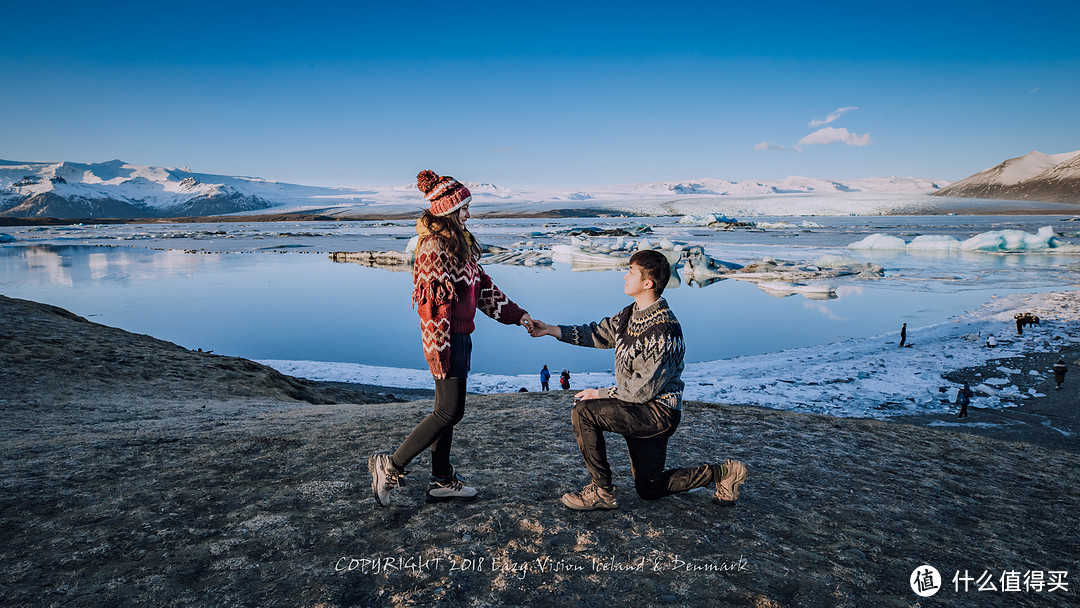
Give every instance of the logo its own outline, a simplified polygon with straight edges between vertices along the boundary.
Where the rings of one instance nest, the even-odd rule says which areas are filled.
[[[933,567],[929,565],[922,565],[915,569],[910,576],[910,585],[913,591],[918,595],[922,597],[929,597],[934,595],[940,590],[942,580],[939,572]]]

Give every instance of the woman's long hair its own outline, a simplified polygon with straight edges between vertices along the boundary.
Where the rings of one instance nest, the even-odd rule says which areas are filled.
[[[480,254],[479,246],[475,241],[467,238],[462,224],[453,217],[456,213],[449,216],[436,216],[429,210],[424,210],[421,221],[434,238],[440,239],[453,258],[456,264],[463,265],[470,260],[478,259]]]

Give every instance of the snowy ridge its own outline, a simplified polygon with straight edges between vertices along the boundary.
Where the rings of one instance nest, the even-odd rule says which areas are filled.
[[[252,177],[215,175],[179,168],[136,165],[117,160],[99,163],[0,161],[0,216],[25,217],[158,217],[244,213],[292,213],[313,212],[335,216],[412,213],[428,206],[414,185],[337,188],[299,185]],[[584,207],[603,212],[649,215],[671,215],[718,212],[744,216],[886,214],[892,212],[911,212],[933,207],[925,196],[940,189],[942,184],[919,178],[873,178],[839,181],[793,176],[782,180],[737,182],[715,179],[639,183],[582,189],[515,190],[488,183],[465,182],[472,192],[474,211],[481,213],[533,213]]]

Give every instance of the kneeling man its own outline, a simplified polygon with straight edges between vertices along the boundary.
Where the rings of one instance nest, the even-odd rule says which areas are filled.
[[[616,509],[618,494],[606,456],[605,432],[618,433],[625,438],[631,462],[636,491],[642,498],[650,500],[712,484],[717,487],[712,500],[723,506],[734,506],[741,485],[747,477],[747,469],[741,462],[728,460],[721,464],[703,464],[689,468],[665,469],[667,444],[681,420],[683,383],[680,377],[684,366],[684,344],[681,326],[662,295],[672,271],[667,260],[660,252],[645,250],[633,254],[624,281],[624,292],[635,301],[613,316],[582,326],[552,325],[533,319],[533,337],[548,335],[577,346],[615,349],[616,386],[602,389],[586,389],[576,394],[571,418],[579,448],[593,481],[580,491],[563,494],[561,501],[569,508],[579,510]]]

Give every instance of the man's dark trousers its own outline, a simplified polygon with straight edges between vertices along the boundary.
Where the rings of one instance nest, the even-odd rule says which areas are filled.
[[[703,464],[695,467],[665,470],[667,443],[676,430],[681,419],[681,412],[656,402],[639,404],[609,398],[580,401],[573,407],[571,418],[578,445],[594,483],[602,487],[611,486],[612,474],[607,459],[604,432],[618,433],[624,436],[629,453],[636,490],[641,497],[650,500],[714,483],[719,469],[718,465]]]

